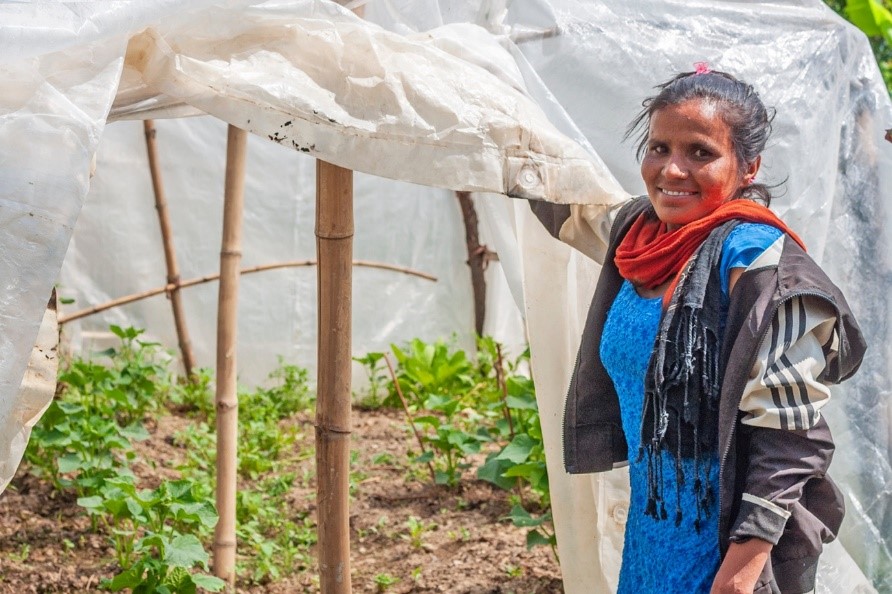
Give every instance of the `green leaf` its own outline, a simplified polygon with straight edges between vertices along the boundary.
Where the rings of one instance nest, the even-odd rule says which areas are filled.
[[[69,416],[84,412],[85,410],[83,405],[77,403],[61,401],[56,401],[59,408],[64,414]]]
[[[888,42],[892,42],[892,13],[880,2],[876,0],[849,0],[846,5],[845,12],[851,22],[869,36],[883,36]]]
[[[429,450],[416,457],[413,461],[417,463],[426,463],[432,461],[434,457],[434,455],[432,451]]]
[[[102,507],[103,502],[103,498],[99,496],[90,496],[88,497],[81,497],[77,499],[77,504],[82,507],[92,510],[94,510]]]
[[[164,562],[170,565],[190,568],[197,564],[206,569],[209,556],[196,536],[190,534],[188,535],[178,535],[171,540],[166,548],[164,556]]]
[[[115,576],[112,580],[106,583],[106,587],[112,591],[120,591],[126,588],[134,588],[143,582],[143,567],[137,564]]]
[[[529,463],[518,464],[506,469],[504,475],[510,477],[522,477],[527,479],[532,483],[537,481],[541,476],[545,474],[546,470],[545,466],[543,462],[527,462]]]
[[[71,472],[82,468],[82,462],[79,456],[74,453],[67,453],[59,458],[57,463],[59,472],[64,474],[65,473]]]
[[[508,517],[512,522],[514,526],[521,527],[537,527],[546,521],[547,516],[534,517],[521,506],[516,504],[511,510]]]
[[[505,490],[510,490],[516,484],[515,480],[503,477],[503,473],[510,464],[508,461],[498,459],[493,455],[477,470],[477,477],[482,480],[489,482]]]
[[[150,435],[144,426],[140,423],[134,423],[120,429],[121,435],[133,441],[143,441],[149,439]]]
[[[429,425],[435,428],[439,427],[441,423],[440,419],[438,417],[431,415],[426,415],[413,418],[414,423],[419,424]]]
[[[180,521],[196,521],[206,528],[211,528],[215,526],[218,520],[218,515],[212,502],[205,501],[185,504],[175,503],[170,506],[170,509],[176,519]]]
[[[499,459],[508,460],[516,464],[524,463],[528,458],[533,448],[536,444],[527,434],[518,434],[502,451],[498,456]]]
[[[196,586],[205,590],[212,592],[222,591],[226,585],[225,581],[217,577],[204,574],[192,574],[192,579]]]
[[[543,545],[552,546],[554,545],[554,537],[550,538],[544,535],[537,530],[533,529],[528,532],[526,538],[526,546],[528,550],[534,547]]]
[[[191,575],[185,567],[174,567],[165,575],[163,585],[173,588],[173,591],[180,593],[184,593],[188,591],[195,591],[194,583],[192,582]]]

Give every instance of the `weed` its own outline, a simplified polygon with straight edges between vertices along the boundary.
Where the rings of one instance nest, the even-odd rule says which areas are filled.
[[[516,579],[522,577],[524,572],[522,567],[510,565],[505,565],[504,570],[507,576],[512,579]]]
[[[367,375],[368,381],[368,386],[365,392],[360,395],[358,405],[363,408],[371,409],[375,409],[380,407],[392,397],[391,391],[389,388],[388,375],[382,362],[384,354],[380,352],[370,352],[362,357],[354,357],[353,360],[363,365]]]
[[[413,548],[421,548],[423,544],[423,538],[424,534],[435,527],[435,524],[431,523],[425,523],[415,516],[410,516],[406,522],[407,534],[401,536],[408,541]]]
[[[400,581],[399,578],[390,575],[386,573],[378,573],[373,577],[373,582],[376,586],[377,592],[382,593],[386,592],[390,587]]]
[[[30,555],[30,545],[27,543],[21,543],[17,552],[13,553],[9,553],[9,560],[20,563],[27,561]]]

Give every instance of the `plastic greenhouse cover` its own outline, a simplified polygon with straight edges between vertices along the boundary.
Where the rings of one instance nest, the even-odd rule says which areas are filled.
[[[303,153],[375,175],[457,190],[485,190],[526,197],[565,200],[599,199],[590,188],[601,187],[600,201],[610,200],[620,189],[601,162],[553,128],[539,108],[522,92],[480,68],[427,44],[380,29],[333,3],[317,0],[297,0],[253,6],[245,2],[197,3],[175,10],[171,2],[142,3],[132,10],[127,3],[3,5],[0,42],[5,50],[0,67],[4,81],[0,104],[4,145],[4,173],[0,190],[3,255],[0,270],[7,286],[0,303],[0,395],[0,428],[15,427],[14,399],[41,316],[41,306],[57,274],[88,185],[89,167],[111,109],[114,118],[193,114],[196,109]],[[18,461],[4,460],[3,486]]]
[[[545,0],[515,1],[374,0],[366,3],[366,18],[407,34],[468,19],[490,30],[514,56],[529,91],[566,135],[589,142],[627,191],[644,193],[630,143],[622,144],[625,128],[655,84],[701,60],[753,83],[768,104],[777,108],[774,132],[759,175],[769,183],[781,184],[772,207],[804,237],[811,253],[844,290],[872,346],[858,376],[837,389],[829,416],[838,445],[832,472],[846,494],[848,513],[840,540],[879,590],[892,592],[892,511],[890,454],[889,341],[890,238],[885,224],[890,198],[890,147],[881,137],[891,121],[889,98],[865,38],[819,1],[782,2],[612,1]],[[502,205],[489,200],[484,211],[518,236],[514,245],[504,240],[508,233],[495,233],[501,259],[513,248],[523,265],[509,286],[522,286],[544,432],[551,439],[549,471],[566,591],[615,589],[625,514],[626,490],[624,476],[567,477],[560,467],[560,421],[564,394],[598,267],[548,237],[522,204]],[[818,590],[825,592],[868,591],[872,589],[835,543],[823,557]],[[594,542],[588,527],[597,524],[601,538]]]
[[[774,207],[805,239],[811,252],[844,289],[868,334],[871,349],[859,375],[836,394],[830,416],[839,447],[832,472],[845,491],[849,510],[841,539],[822,558],[819,592],[872,591],[853,558],[881,590],[892,588],[888,537],[892,533],[888,348],[889,237],[883,226],[889,197],[889,149],[880,130],[891,122],[889,101],[865,39],[818,2],[664,2],[537,0],[354,0],[377,29],[327,2],[189,3],[185,8],[172,2],[110,3],[37,9],[25,4],[0,6],[1,135],[6,142],[0,201],[1,274],[8,282],[0,303],[0,435],[8,435],[9,413],[46,301],[87,190],[89,164],[102,136],[99,168],[62,277],[62,291],[77,286],[79,304],[121,295],[122,276],[162,278],[159,243],[142,236],[154,223],[149,191],[135,188],[134,175],[147,176],[137,123],[117,123],[104,134],[105,118],[164,117],[206,112],[256,132],[250,144],[245,264],[312,256],[312,162],[299,149],[351,168],[435,186],[531,196],[553,190],[552,200],[609,202],[643,190],[629,144],[621,144],[624,127],[654,84],[702,59],[751,81],[779,114],[761,173],[770,182],[785,182]],[[598,266],[545,234],[524,203],[481,194],[477,202],[512,295],[522,304],[531,341],[566,592],[614,590],[628,496],[623,473],[570,478],[561,469],[560,408]],[[436,272],[440,280],[433,290],[413,280],[357,272],[357,293],[374,293],[376,303],[357,303],[356,353],[387,344],[401,327],[436,333],[470,322],[460,227],[452,193],[364,176],[357,176],[357,254]],[[223,126],[201,118],[156,123],[174,141],[162,154],[166,179],[184,196],[171,202],[175,230],[187,229],[191,240],[180,253],[183,277],[214,271],[219,240]],[[240,333],[243,356],[271,335],[278,351],[308,355],[315,346],[312,274],[243,281],[240,322],[255,334]],[[187,316],[204,336],[213,336],[213,289],[205,286],[187,300]],[[275,329],[268,313],[294,298],[289,323]],[[545,145],[577,167],[560,167],[540,155]],[[164,318],[164,303],[137,310],[149,319]],[[125,324],[128,315],[117,310],[103,319]],[[334,63],[355,69],[342,78]],[[518,120],[539,134],[519,132]],[[463,91],[443,94],[450,83]],[[506,313],[499,324],[515,323]]]

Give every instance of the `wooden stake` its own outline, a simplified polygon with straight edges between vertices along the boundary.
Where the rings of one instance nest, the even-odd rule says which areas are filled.
[[[216,407],[217,452],[216,467],[217,476],[216,501],[219,520],[215,529],[213,551],[213,574],[229,583],[229,591],[234,591],[236,550],[236,495],[237,473],[238,405],[236,385],[237,375],[237,308],[242,229],[247,132],[230,125],[228,129],[224,200],[223,234],[220,261],[220,279],[218,305],[216,375],[217,380],[215,397]]]
[[[320,582],[322,594],[351,594],[349,525],[349,469],[351,421],[351,346],[352,290],[353,186],[352,171],[321,161],[316,162],[316,226],[318,269],[318,366],[316,424],[317,497]]]
[[[404,409],[408,421],[418,443],[421,451],[421,456],[425,455],[427,451],[424,445],[423,439],[414,423],[414,420],[411,413],[406,399],[403,394],[393,366],[386,352],[383,356],[393,382],[396,391]],[[430,473],[432,484],[436,485],[436,474],[432,462],[428,460],[427,464]]]
[[[71,314],[60,316],[58,321],[60,325],[110,309],[161,294],[172,290],[174,286],[169,284],[134,294],[117,298],[108,302],[72,312]],[[379,262],[362,260],[353,260],[353,266],[371,268],[394,271],[436,282],[438,277],[409,268]],[[299,260],[265,264],[240,269],[240,275],[244,275],[284,268],[316,266],[316,260]],[[217,273],[183,281],[178,284],[180,290],[219,279],[221,274]]]
[[[479,241],[478,218],[469,192],[457,191],[455,193],[461,208],[466,234],[466,242],[468,254],[467,263],[470,267],[474,302],[475,328],[477,335],[482,335],[485,316],[486,286],[484,274],[487,262],[487,251],[486,246],[481,245]]]
[[[180,280],[169,215],[158,160],[155,140],[156,131],[152,120],[144,120],[144,129],[149,166],[164,249],[167,272],[167,284],[173,288],[168,293],[171,303],[178,341],[187,378],[191,378],[195,364],[194,356],[183,310],[180,290]]]

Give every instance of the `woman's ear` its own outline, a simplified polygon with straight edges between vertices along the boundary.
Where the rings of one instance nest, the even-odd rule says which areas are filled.
[[[761,155],[758,155],[755,160],[748,165],[745,171],[743,179],[744,185],[748,185],[754,183],[757,173],[760,167],[761,161]]]

